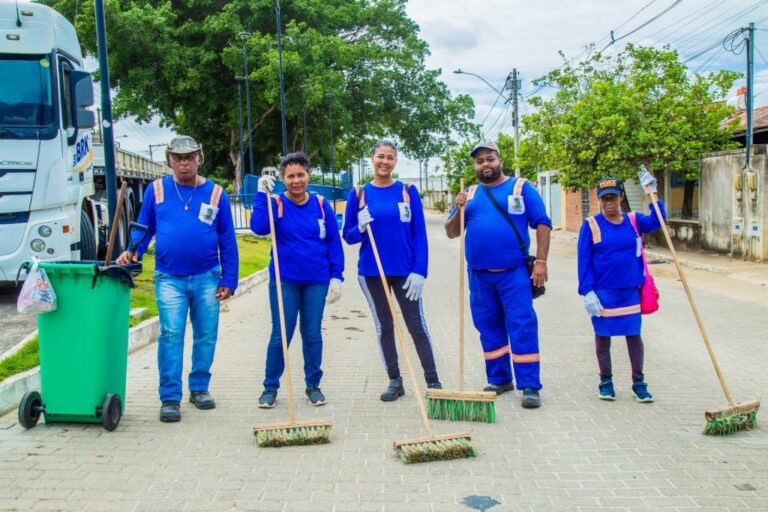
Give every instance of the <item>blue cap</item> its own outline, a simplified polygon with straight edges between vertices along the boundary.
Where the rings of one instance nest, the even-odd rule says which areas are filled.
[[[614,177],[607,177],[600,180],[597,185],[597,197],[600,198],[606,195],[612,194],[617,196],[622,194],[622,183],[618,178]]]

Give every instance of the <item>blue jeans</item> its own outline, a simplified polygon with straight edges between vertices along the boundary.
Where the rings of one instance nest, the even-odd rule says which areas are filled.
[[[322,359],[322,340],[321,327],[328,284],[297,284],[282,282],[282,295],[284,308],[287,342],[289,346],[299,317],[299,328],[301,334],[306,388],[318,387],[323,374],[321,367]],[[272,330],[267,350],[264,389],[277,390],[280,385],[279,380],[284,370],[284,366],[276,284],[274,280],[270,280],[269,289],[272,323]]]
[[[203,273],[187,276],[175,276],[155,271],[155,291],[160,321],[160,332],[158,344],[159,395],[161,401],[180,402],[182,397],[182,374],[185,330],[188,312],[191,320],[193,334],[192,369],[188,378],[189,391],[207,391],[211,376],[210,369],[213,361],[218,332],[219,306],[216,295],[222,272],[217,268]]]

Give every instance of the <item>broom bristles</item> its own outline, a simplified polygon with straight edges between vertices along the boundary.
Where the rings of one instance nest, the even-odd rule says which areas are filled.
[[[465,438],[459,438],[455,439],[437,439],[435,440],[401,444],[398,448],[400,460],[405,464],[428,462],[442,460],[451,460],[465,458],[474,457],[478,454],[473,447],[471,441]]]
[[[757,411],[733,414],[725,414],[709,419],[706,424],[703,431],[704,435],[718,435],[725,436],[743,430],[747,430],[754,429],[757,425]]]
[[[441,398],[428,397],[427,402],[427,414],[430,419],[443,419],[453,421],[475,421],[491,423],[495,423],[496,416],[495,401],[481,401],[469,399],[453,398],[449,399]]]
[[[274,447],[304,445],[323,444],[330,442],[330,425],[300,426],[259,430],[255,432],[257,445],[261,447]]]

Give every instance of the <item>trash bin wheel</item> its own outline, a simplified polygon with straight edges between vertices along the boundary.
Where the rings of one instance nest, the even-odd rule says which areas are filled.
[[[43,410],[42,402],[40,393],[36,391],[32,391],[26,393],[22,398],[19,407],[18,416],[19,422],[24,428],[28,429],[34,427],[37,423]]]
[[[119,394],[113,393],[107,393],[102,404],[101,413],[102,424],[107,431],[114,431],[117,427],[121,418],[121,410],[122,406]]]

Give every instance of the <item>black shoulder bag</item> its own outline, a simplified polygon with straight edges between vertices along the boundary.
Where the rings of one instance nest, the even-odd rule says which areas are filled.
[[[492,194],[485,185],[480,185],[480,186],[486,194],[491,202],[501,214],[503,218],[507,221],[514,231],[522,251],[525,257],[527,272],[530,278],[532,274],[535,263],[536,257],[529,254],[528,248],[525,247],[522,237],[519,232],[514,223],[505,210],[501,207]],[[545,294],[545,286],[535,286],[531,280],[531,285],[533,300]]]

